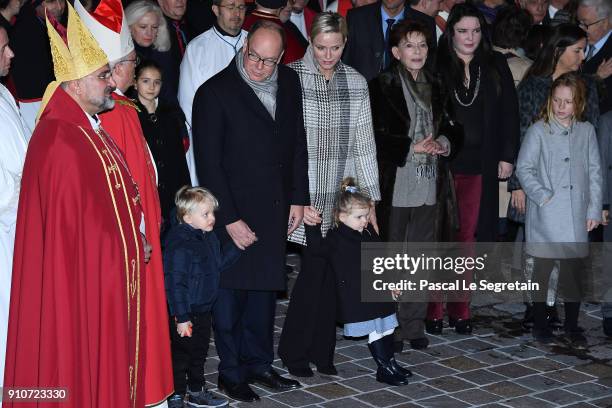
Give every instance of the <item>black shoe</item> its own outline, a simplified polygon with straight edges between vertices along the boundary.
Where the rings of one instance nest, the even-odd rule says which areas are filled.
[[[396,373],[406,378],[412,376],[412,372],[409,370],[403,367],[396,361],[393,349],[394,344],[393,337],[394,336],[388,335],[379,340],[382,341],[384,345],[385,350],[387,359],[392,370]]]
[[[464,335],[468,335],[472,333],[473,328],[471,323],[471,319],[461,319],[449,318],[449,324],[450,326],[455,328],[456,333]]]
[[[412,372],[408,369],[403,367],[396,361],[395,357],[390,358],[390,365],[393,371],[407,378],[413,376]]]
[[[403,340],[399,340],[401,341],[393,341],[393,349],[394,353],[399,354],[403,351],[403,348],[404,344]]]
[[[606,336],[611,337],[612,337],[612,318],[604,318],[603,321],[602,326],[603,324],[603,331]]]
[[[291,375],[298,377],[312,377],[315,375],[310,367],[287,367],[288,370]]]
[[[220,391],[224,392],[227,396],[235,400],[246,402],[252,402],[257,401],[261,398],[251,389],[247,383],[237,383],[235,384],[223,379],[222,377],[219,377],[218,383],[218,387]]]
[[[547,305],[546,308],[547,317],[548,325],[551,330],[559,330],[563,328],[563,324],[558,315],[556,305],[550,306]]]
[[[429,340],[425,337],[422,338],[412,339],[410,341],[411,348],[416,350],[420,350],[425,349],[427,348],[429,344]]]
[[[534,324],[533,307],[531,304],[526,303],[526,307],[524,317],[522,321],[522,326],[524,330],[529,331],[533,328]]]
[[[394,386],[399,386],[408,384],[408,381],[405,375],[400,374],[394,370],[391,364],[389,354],[392,353],[392,349],[387,349],[385,343],[385,339],[384,337],[367,345],[378,367],[376,377],[377,381],[383,383]]]
[[[583,350],[588,348],[588,344],[587,340],[582,331],[576,330],[572,331],[566,332],[564,336],[569,346],[577,350]]]
[[[322,374],[336,376],[334,375],[338,375],[338,372],[335,366],[331,365],[329,366],[317,366],[317,371]]]
[[[263,373],[254,375],[251,376],[249,382],[258,384],[269,388],[275,391],[283,391],[300,388],[301,384],[297,381],[292,379],[285,378],[281,376],[271,367],[269,370]]]
[[[430,334],[437,335],[441,335],[442,333],[443,326],[443,322],[440,318],[440,320],[435,319],[437,320],[425,320],[425,324],[426,332]]]
[[[533,329],[533,336],[534,340],[542,345],[548,346],[552,346],[559,345],[557,339],[554,335],[550,329],[541,330]]]

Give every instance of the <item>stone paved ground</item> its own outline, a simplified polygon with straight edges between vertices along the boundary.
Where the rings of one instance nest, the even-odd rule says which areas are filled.
[[[586,351],[575,351],[561,347],[554,348],[538,346],[531,341],[531,336],[520,329],[523,305],[502,304],[474,308],[476,330],[469,336],[458,335],[451,329],[445,328],[442,336],[429,336],[430,347],[422,351],[413,351],[408,346],[398,358],[414,372],[409,384],[402,387],[389,387],[375,381],[375,365],[370,356],[365,339],[351,340],[343,338],[342,333],[338,328],[335,362],[339,372],[337,376],[315,374],[313,378],[301,379],[303,389],[272,394],[264,388],[252,387],[263,398],[259,402],[251,404],[232,402],[231,407],[279,408],[288,407],[360,408],[365,407],[397,407],[406,408],[425,407],[448,408],[475,407],[534,407],[538,408],[557,407],[612,407],[612,341],[606,339],[602,332],[598,305],[585,304],[579,323],[586,329],[589,346]],[[218,358],[212,345],[206,367],[207,384],[216,392]],[[275,344],[278,342],[289,300],[278,300],[275,330]],[[274,364],[279,372],[287,374],[278,358]]]

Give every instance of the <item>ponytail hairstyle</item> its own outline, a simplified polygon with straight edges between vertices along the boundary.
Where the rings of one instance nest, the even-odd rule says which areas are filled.
[[[372,205],[372,201],[370,197],[364,193],[361,192],[357,186],[353,177],[347,177],[342,180],[339,193],[334,210],[334,222],[337,227],[340,223],[339,218],[340,213],[349,213],[354,209],[369,209]]]
[[[584,82],[575,72],[568,72],[558,77],[553,83],[550,89],[547,101],[542,110],[540,118],[548,124],[554,118],[553,107],[553,95],[556,88],[563,86],[570,88],[572,92],[573,107],[574,111],[573,119],[577,121],[582,121],[584,120],[583,116],[586,104],[586,87]]]

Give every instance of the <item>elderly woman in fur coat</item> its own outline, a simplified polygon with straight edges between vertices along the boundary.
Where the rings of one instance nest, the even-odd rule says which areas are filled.
[[[444,101],[448,99],[443,95],[437,82],[423,69],[428,53],[427,40],[428,30],[418,22],[404,20],[394,26],[390,38],[390,45],[395,61],[388,70],[382,73],[369,84],[380,177],[381,201],[377,207],[377,216],[382,239],[393,242],[431,242],[443,239],[438,226],[442,224],[444,212],[439,212],[439,198],[440,184],[448,174],[439,163],[439,156],[448,157],[451,153],[453,141],[462,133],[460,126],[452,121],[452,105]],[[424,333],[424,322],[428,303],[402,303],[398,306],[398,318],[400,325],[395,334],[395,350],[400,352],[404,340],[409,340],[412,348],[417,349],[427,348],[428,341]]]

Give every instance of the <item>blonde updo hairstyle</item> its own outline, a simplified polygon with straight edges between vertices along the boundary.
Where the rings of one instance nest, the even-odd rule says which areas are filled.
[[[311,36],[310,34],[311,42],[318,34],[333,33],[340,33],[345,42],[348,36],[348,27],[345,18],[339,14],[334,12],[321,12],[314,19],[311,28]]]
[[[364,193],[360,191],[355,182],[354,178],[350,177],[346,177],[342,182],[334,211],[334,221],[336,226],[339,225],[339,217],[341,213],[350,214],[351,211],[355,209],[370,209],[372,205],[372,201],[370,197]]]

